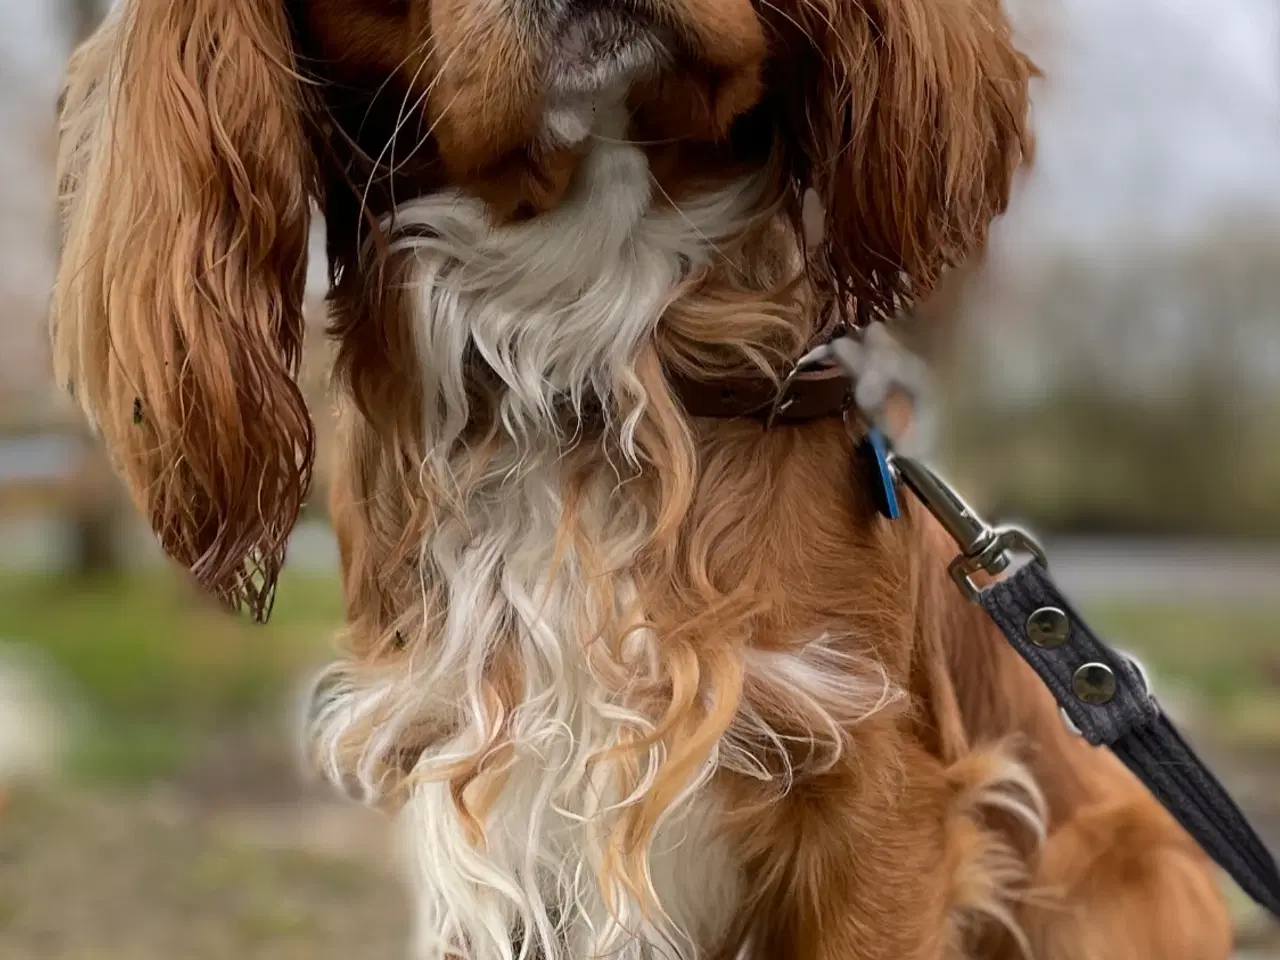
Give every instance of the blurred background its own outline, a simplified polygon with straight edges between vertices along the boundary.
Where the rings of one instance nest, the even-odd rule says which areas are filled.
[[[1280,839],[1280,4],[1273,0],[1016,0],[1018,29],[1047,74],[1035,92],[1040,154],[983,261],[957,273],[906,329],[939,372],[945,398],[939,455],[964,492],[1001,517],[1022,519],[1047,538],[1059,578],[1105,632],[1144,658],[1165,701],[1275,843]],[[271,626],[255,629],[213,610],[162,562],[49,377],[44,318],[56,243],[52,208],[53,108],[62,61],[102,12],[94,0],[0,0],[0,371],[0,957],[113,959],[402,957],[408,916],[382,824],[301,781],[291,749],[290,707],[297,684],[325,656],[340,613],[333,543],[318,509],[300,529]],[[1280,933],[1230,890],[1239,911],[1241,957],[1280,958]],[[325,346],[313,335],[307,384],[323,421]]]

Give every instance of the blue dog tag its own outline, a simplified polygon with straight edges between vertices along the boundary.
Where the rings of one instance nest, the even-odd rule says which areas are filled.
[[[893,473],[890,467],[888,444],[882,432],[875,428],[869,428],[861,443],[862,452],[870,466],[868,470],[873,498],[880,513],[889,520],[897,520],[900,516],[900,510]]]

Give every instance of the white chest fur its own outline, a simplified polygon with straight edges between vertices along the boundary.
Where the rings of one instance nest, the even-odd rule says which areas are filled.
[[[722,947],[743,898],[743,876],[729,843],[716,831],[722,819],[708,781],[717,769],[777,782],[780,795],[792,780],[791,747],[799,735],[804,769],[821,769],[840,757],[846,725],[884,706],[896,696],[879,665],[856,662],[842,638],[824,636],[789,654],[746,650],[741,665],[744,696],[730,727],[692,778],[681,775],[648,844],[643,898],[617,880],[617,827],[661,778],[665,754],[650,711],[628,695],[635,689],[670,690],[669,680],[628,573],[654,524],[639,498],[627,495],[624,481],[642,469],[636,435],[649,401],[635,366],[681,280],[746,232],[761,205],[760,184],[747,178],[673,207],[656,201],[644,152],[620,139],[618,115],[592,106],[576,114],[596,140],[569,195],[555,211],[526,224],[494,229],[481,203],[451,191],[416,200],[397,211],[398,249],[413,262],[414,323],[424,395],[424,495],[441,506],[421,548],[420,637],[404,636],[413,657],[386,668],[339,663],[315,702],[310,731],[328,773],[336,781],[358,783],[368,801],[381,800],[386,758],[406,743],[424,748],[410,775],[411,794],[403,813],[405,843],[416,877],[420,958],[564,960],[610,956],[694,960]],[[610,418],[608,449],[576,498],[567,501],[565,410],[598,398]],[[478,357],[501,382],[496,441],[480,465],[464,439],[472,419],[466,383]],[[461,763],[482,757],[502,771],[482,803],[483,841],[461,814],[450,782]],[[508,700],[495,719],[490,670],[498,662],[514,663]],[[784,738],[758,706],[783,703],[792,729]],[[600,661],[598,640],[608,628],[623,641]],[[627,778],[607,761],[621,746],[631,751]],[[560,538],[570,508],[578,538]]]
[[[412,668],[373,679],[350,675],[332,688],[312,727],[323,751],[358,721],[374,727],[359,774],[367,796],[377,798],[376,759],[413,727],[435,720],[455,732],[422,753],[402,821],[417,880],[420,956],[505,960],[522,949],[549,959],[611,955],[695,957],[720,944],[739,901],[740,879],[729,848],[717,835],[715,800],[694,782],[653,836],[649,860],[650,886],[664,910],[643,912],[623,888],[600,890],[599,878],[617,813],[637,798],[621,795],[600,756],[626,739],[651,732],[652,722],[602,685],[588,650],[603,621],[636,618],[633,587],[625,574],[652,524],[641,506],[618,494],[620,478],[640,468],[633,436],[647,399],[632,366],[637,353],[654,332],[673,290],[688,270],[710,261],[718,242],[743,230],[758,200],[754,183],[743,181],[673,209],[654,203],[646,156],[615,137],[606,137],[585,158],[574,188],[559,209],[528,224],[494,229],[479,202],[448,192],[414,201],[397,211],[396,225],[416,228],[398,246],[414,257],[417,343],[426,398],[426,471],[450,492],[451,503],[422,547],[422,566],[442,609],[426,623]],[[623,462],[604,464],[574,513],[595,555],[555,554],[564,508],[562,410],[596,397],[623,413],[613,427]],[[484,843],[467,832],[443,773],[457,759],[483,752],[494,725],[483,695],[485,672],[502,655],[515,657],[520,675],[517,705],[503,721],[503,786],[486,810]],[[478,474],[466,472],[467,370],[477,354],[502,382],[500,449]],[[644,672],[648,635],[636,631],[636,670]],[[618,133],[616,116],[595,113],[597,129]],[[605,583],[587,569],[615,571]],[[640,766],[656,768],[661,757],[652,753]]]

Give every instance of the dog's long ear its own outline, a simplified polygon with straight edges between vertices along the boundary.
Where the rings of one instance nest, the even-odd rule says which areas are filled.
[[[266,617],[286,542],[307,492],[313,457],[313,427],[294,378],[300,357],[312,165],[303,127],[305,87],[297,75],[283,0],[123,0],[106,24],[73,58],[64,92],[59,167],[64,234],[52,314],[55,370],[97,428],[165,549],[223,601]]]
[[[887,315],[933,290],[946,266],[962,261],[985,241],[990,221],[1007,206],[1014,172],[1031,151],[1028,129],[1029,81],[1035,69],[1014,47],[1008,22],[997,0],[799,0],[767,6],[781,12],[774,26],[788,52],[769,86],[777,97],[788,171],[800,188],[813,187],[826,207],[826,235],[818,263],[830,272],[826,279],[867,318]]]

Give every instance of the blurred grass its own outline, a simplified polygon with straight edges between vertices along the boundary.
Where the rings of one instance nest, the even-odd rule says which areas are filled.
[[[1110,603],[1088,611],[1091,624],[1114,645],[1138,655],[1154,674],[1157,695],[1168,686],[1195,696],[1202,704],[1213,735],[1239,746],[1280,746],[1280,598],[1247,607],[1211,606],[1190,604]]]
[[[308,669],[326,659],[341,610],[337,580],[324,576],[286,576],[281,583],[275,612],[268,626],[256,626],[216,609],[172,573],[149,573],[87,583],[37,576],[0,576],[0,639],[27,645],[50,660],[83,713],[71,760],[74,773],[90,778],[132,782],[171,777],[208,755],[201,748],[216,740],[258,734],[284,741],[282,723],[291,693]],[[1280,605],[1280,601],[1246,609],[1179,604],[1165,605],[1111,603],[1089,608],[1090,620],[1116,644],[1137,653],[1157,675],[1158,688],[1188,691],[1202,704],[1215,734],[1257,745],[1280,744]]]
[[[50,661],[80,711],[71,762],[74,773],[111,779],[136,780],[170,776],[197,740],[262,726],[282,714],[289,688],[324,655],[341,613],[338,585],[329,578],[287,577],[281,584],[272,623],[261,628],[216,609],[175,575],[150,573],[85,582],[45,576],[0,576],[0,639],[29,647]]]

